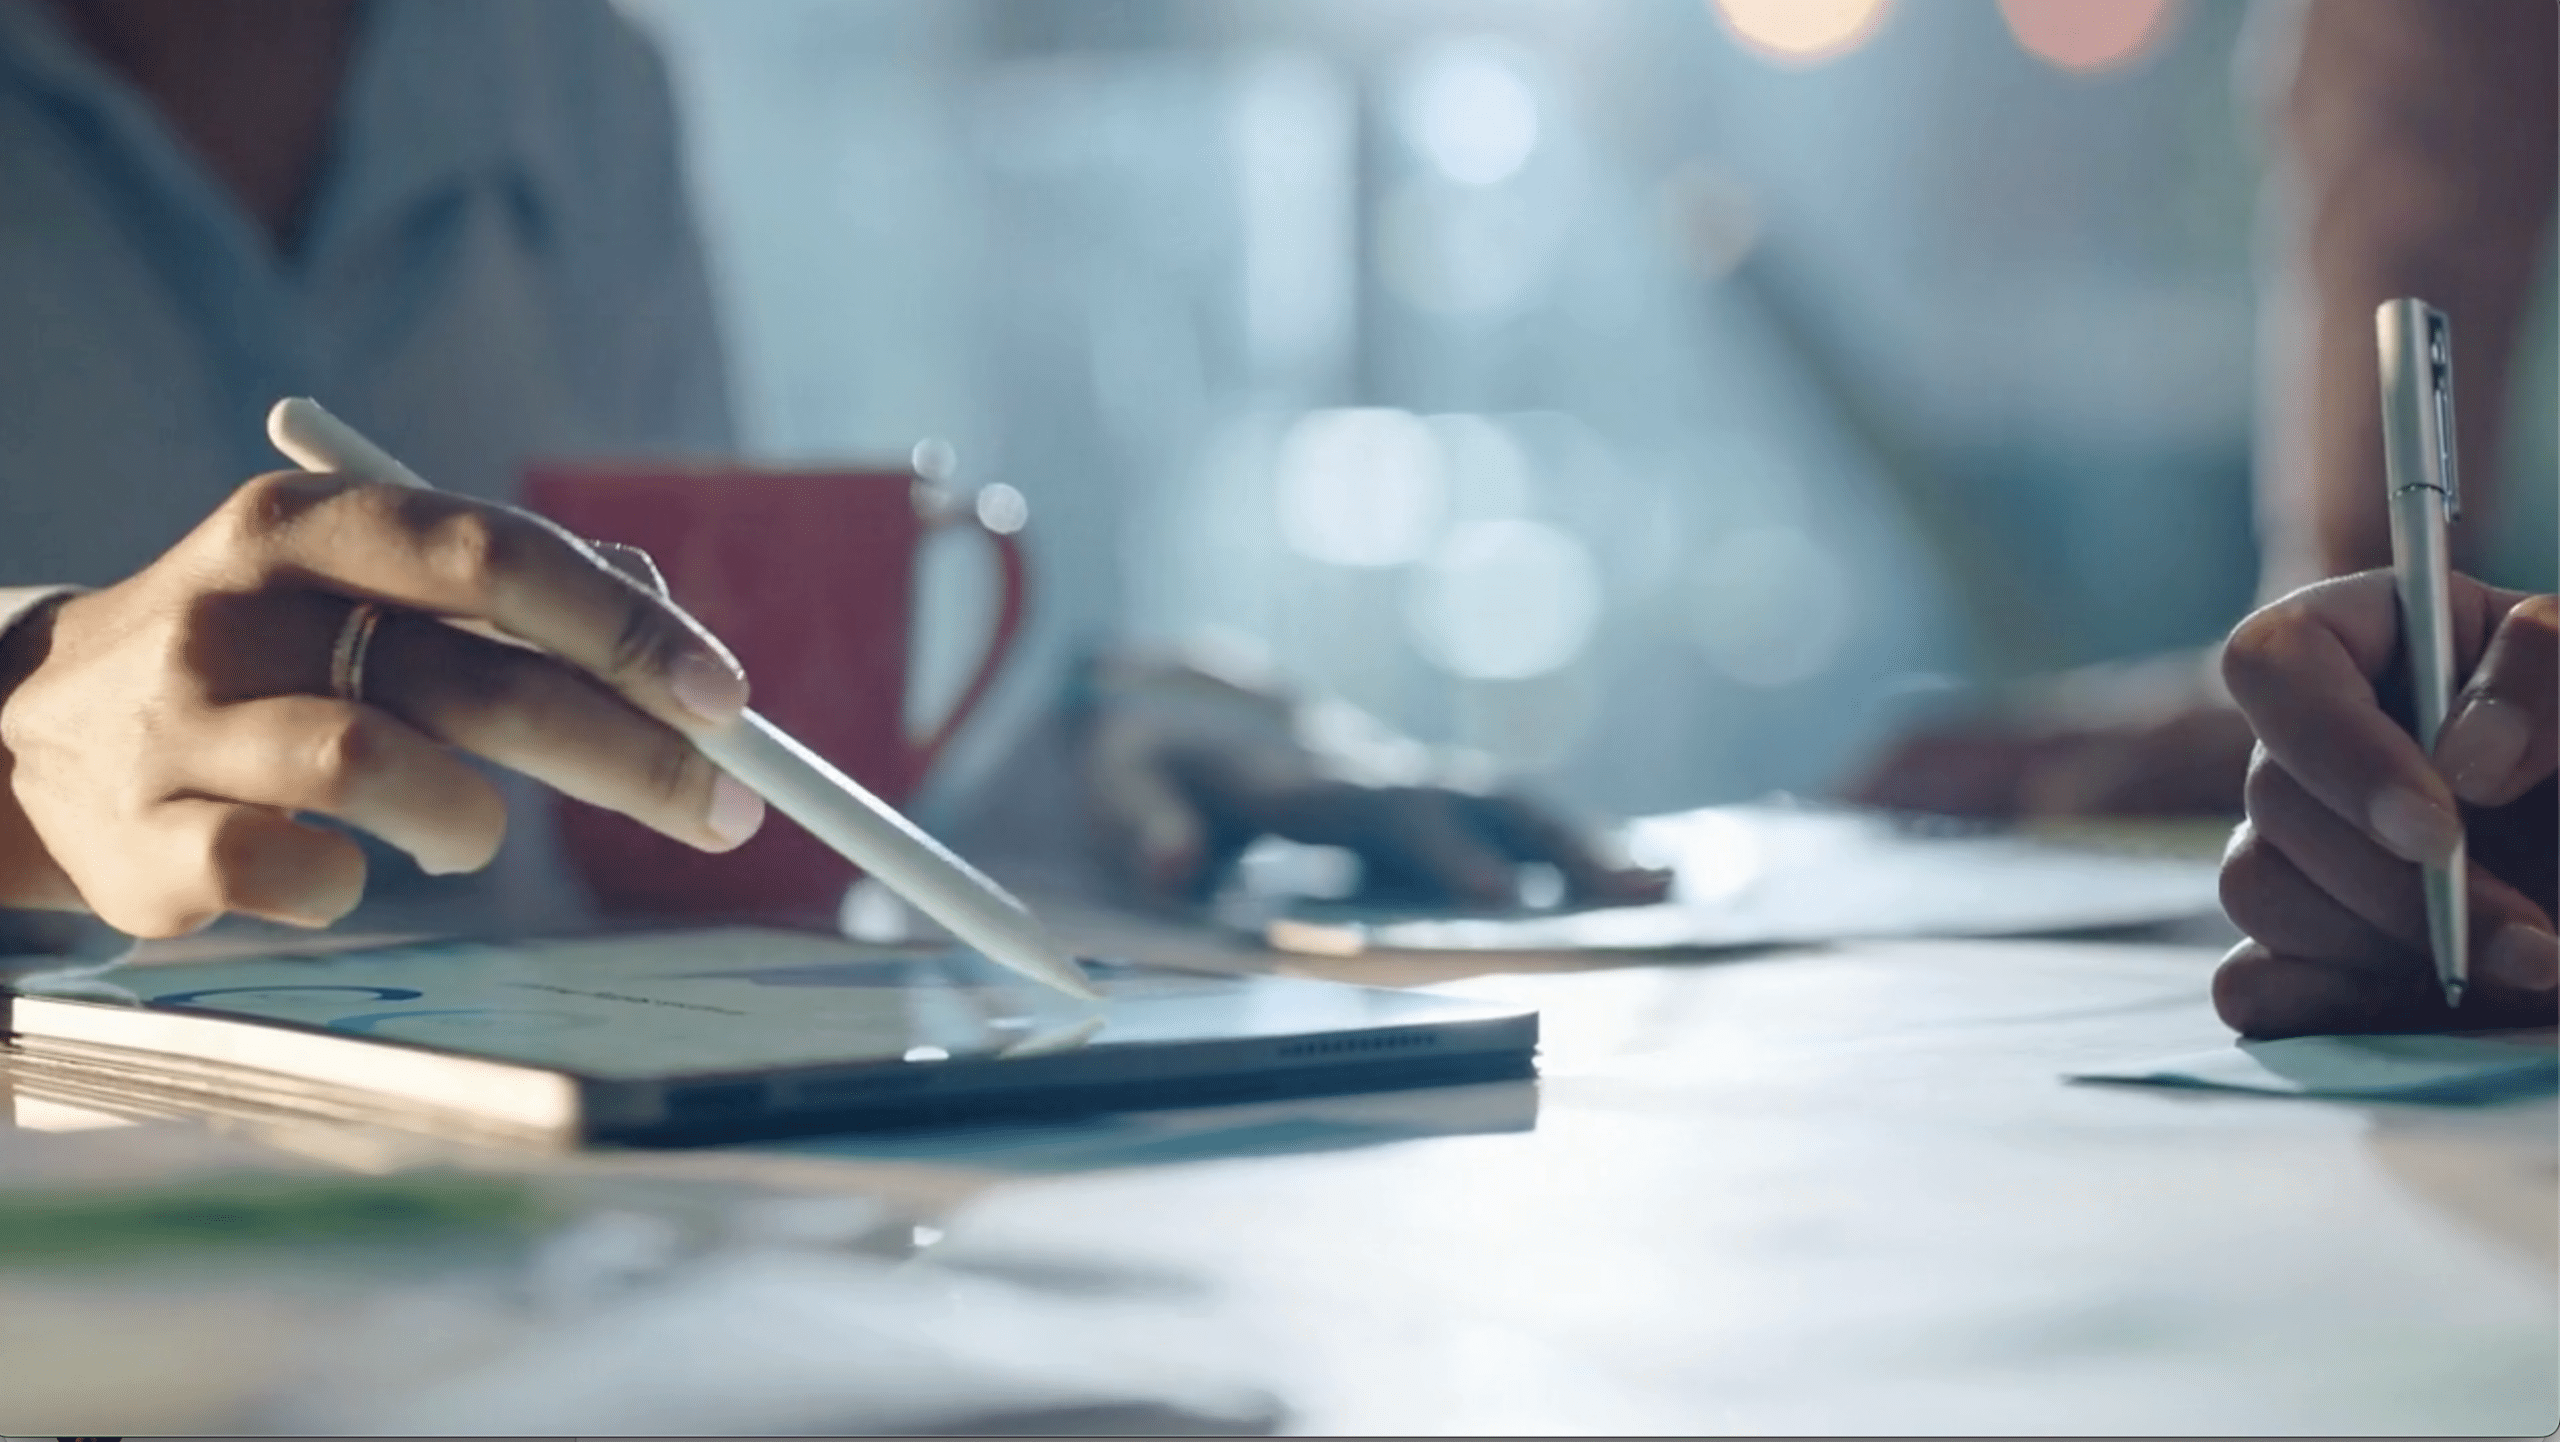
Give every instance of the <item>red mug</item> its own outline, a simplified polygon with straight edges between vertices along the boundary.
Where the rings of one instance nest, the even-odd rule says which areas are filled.
[[[637,546],[654,558],[672,598],[733,649],[750,679],[752,707],[892,804],[904,802],[988,690],[1019,632],[1026,596],[1026,565],[1014,535],[983,527],[973,507],[952,502],[904,470],[768,470],[713,463],[536,463],[524,478],[527,505],[582,537]],[[706,855],[611,812],[565,799],[559,801],[560,834],[572,866],[609,913],[698,917],[755,915],[832,922],[856,868],[777,811],[751,841],[728,854]],[[950,712],[923,737],[910,736],[904,720],[917,557],[925,537],[954,523],[974,526],[994,543],[1000,582],[998,613],[984,654]]]

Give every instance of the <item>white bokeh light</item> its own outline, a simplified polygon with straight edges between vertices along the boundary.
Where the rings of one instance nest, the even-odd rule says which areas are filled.
[[[930,482],[947,483],[957,474],[958,454],[951,441],[937,437],[928,437],[914,443],[910,453],[910,466],[917,476]]]
[[[1540,117],[1535,93],[1504,45],[1480,39],[1447,42],[1432,48],[1414,64],[1403,87],[1399,121],[1408,142],[1450,178],[1466,185],[1493,185],[1508,179],[1522,168],[1539,143]]]
[[[1011,534],[1021,530],[1029,518],[1028,501],[1019,490],[1008,484],[998,482],[979,488],[974,499],[975,514],[985,529],[998,534]]]
[[[1417,647],[1438,666],[1457,675],[1480,680],[1520,680],[1554,671],[1574,659],[1589,641],[1602,609],[1597,570],[1583,543],[1555,527],[1536,521],[1509,519],[1472,522],[1457,527],[1415,575],[1408,596],[1408,621]]]
[[[1294,550],[1312,559],[1349,567],[1390,567],[1418,559],[1438,536],[1446,512],[1446,488],[1439,445],[1428,425],[1407,411],[1377,408],[1316,410],[1299,417],[1280,442],[1276,472],[1276,503],[1282,536]]]
[[[1700,557],[1694,577],[1692,622],[1695,638],[1710,661],[1731,679],[1754,688],[1780,688],[1809,680],[1829,669],[1849,635],[1853,614],[1850,576],[1831,551],[1791,525],[1757,525],[1724,535]]]

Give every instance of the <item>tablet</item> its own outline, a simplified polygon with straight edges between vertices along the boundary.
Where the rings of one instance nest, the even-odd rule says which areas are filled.
[[[107,974],[117,992],[48,993],[32,978],[10,999],[6,1030],[21,1063],[100,1088],[169,1091],[479,1135],[657,1143],[707,1142],[788,1132],[1187,1104],[1497,1079],[1531,1071],[1538,1027],[1534,1010],[1418,992],[1092,961],[1083,964],[1105,999],[1089,1005],[1031,986],[967,949],[879,946],[818,934],[738,927],[533,940],[443,940],[324,955],[133,969]]]

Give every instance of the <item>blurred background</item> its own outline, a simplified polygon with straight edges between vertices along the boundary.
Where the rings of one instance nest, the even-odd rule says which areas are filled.
[[[673,66],[749,453],[770,460],[894,458],[971,487],[1000,521],[1026,501],[1039,597],[1026,652],[925,800],[982,777],[1079,650],[1128,639],[1212,644],[1350,700],[1422,739],[1479,747],[1570,803],[1632,813],[1832,786],[1899,728],[2002,678],[2215,639],[2245,610],[2257,573],[2249,521],[2254,127],[2233,81],[2246,7],[2186,0],[936,0],[623,0]],[[922,714],[943,707],[969,663],[985,557],[958,541],[929,570]]]

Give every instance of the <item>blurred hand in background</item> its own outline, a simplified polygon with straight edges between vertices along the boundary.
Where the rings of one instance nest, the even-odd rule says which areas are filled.
[[[2235,811],[2252,741],[2248,725],[2211,677],[2216,652],[2176,653],[2133,664],[2084,668],[2014,689],[1996,708],[1980,715],[1924,727],[1906,736],[1844,790],[1848,799],[1870,806],[1972,817],[2153,816],[2211,814]]]
[[[1363,897],[1497,908],[1518,902],[1518,868],[1525,863],[1549,864],[1563,877],[1568,900],[1603,905],[1661,900],[1669,891],[1669,873],[1627,865],[1597,836],[1537,802],[1498,788],[1487,766],[1404,739],[1345,703],[1297,700],[1265,681],[1238,676],[1196,659],[1118,657],[1093,664],[1081,726],[1080,763],[1087,814],[1107,865],[1132,891],[1163,903],[1208,899],[1245,848],[1262,835],[1347,849],[1362,861]]]

